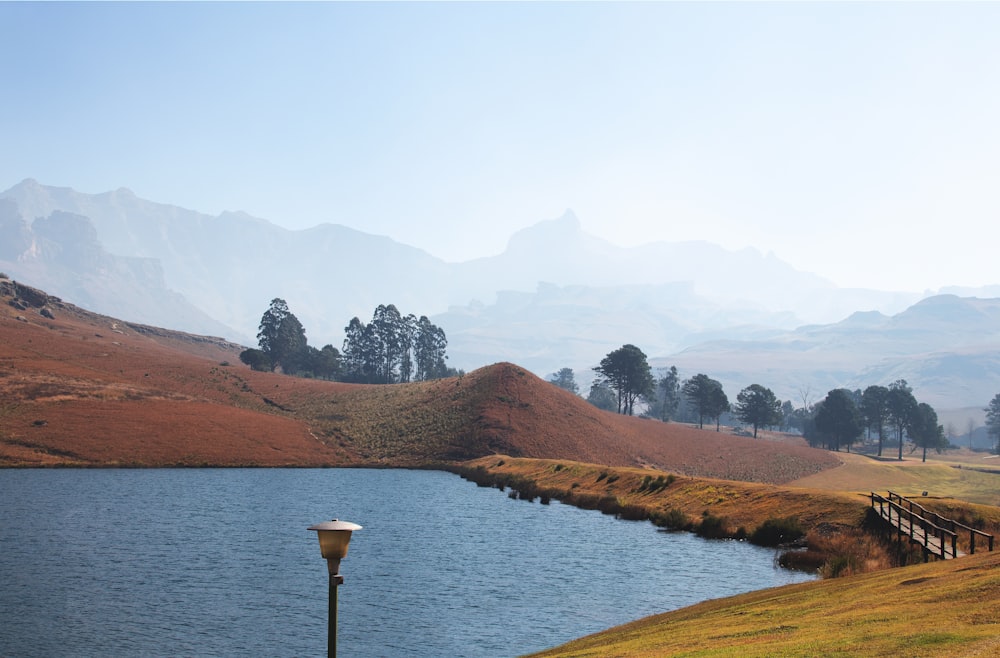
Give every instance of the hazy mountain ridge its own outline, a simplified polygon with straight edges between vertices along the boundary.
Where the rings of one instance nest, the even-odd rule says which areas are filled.
[[[913,386],[918,399],[943,408],[954,408],[987,403],[1000,389],[1000,299],[965,298],[952,295],[939,295],[922,300],[893,317],[873,312],[857,313],[836,324],[807,326],[760,341],[736,340],[706,342],[654,363],[661,366],[676,365],[679,369],[713,373],[733,394],[751,383],[762,383],[774,389],[776,394],[801,406],[803,392],[810,387],[813,402],[820,400],[830,388],[843,387],[853,389],[905,379]]]
[[[540,222],[513,235],[506,251],[498,256],[450,264],[412,247],[331,223],[300,231],[290,231],[243,213],[224,212],[217,217],[141,199],[126,189],[94,195],[42,185],[29,178],[0,195],[15,201],[27,223],[61,210],[90,218],[106,251],[121,256],[159,259],[167,286],[184,296],[192,304],[234,330],[236,339],[255,335],[260,316],[272,297],[283,296],[305,325],[313,342],[340,342],[344,325],[355,315],[366,318],[378,303],[393,302],[404,311],[431,315],[474,302],[491,305],[499,291],[533,292],[542,281],[564,286],[600,286],[673,284],[688,281],[697,297],[716,297],[716,307],[740,297],[739,307],[770,311],[775,306],[766,277],[779,275],[784,283],[779,299],[794,294],[808,297],[816,287],[830,290],[830,284],[749,249],[733,253],[707,243],[656,244],[622,249],[585,233],[571,211],[558,219]],[[741,270],[740,285],[757,289],[757,295],[736,293],[730,272]],[[808,316],[783,323],[784,329],[815,318]]]
[[[234,335],[234,331],[191,305],[179,294],[166,286],[160,261],[152,258],[118,256],[108,253],[97,239],[96,229],[87,217],[56,210],[28,225],[17,212],[16,204],[7,199],[0,199],[0,269],[97,312],[129,320],[180,327],[192,332],[210,335]]]
[[[213,334],[252,345],[261,314],[273,297],[283,297],[305,326],[312,345],[340,344],[344,325],[355,315],[367,321],[377,303],[395,303],[403,313],[427,314],[448,333],[450,364],[467,370],[506,359],[545,375],[565,365],[587,371],[609,351],[627,342],[637,344],[659,365],[675,363],[689,374],[708,372],[725,383],[732,395],[754,381],[791,393],[806,385],[824,391],[859,377],[909,372],[919,388],[921,372],[938,386],[950,386],[948,379],[910,363],[934,353],[938,370],[957,367],[958,347],[968,361],[994,353],[1000,335],[983,327],[997,326],[995,310],[983,304],[958,307],[933,299],[909,308],[926,295],[841,288],[751,248],[733,252],[705,242],[654,243],[625,249],[585,233],[572,211],[516,232],[501,255],[450,264],[414,247],[332,223],[294,232],[238,211],[214,216],[141,199],[125,188],[95,195],[42,185],[29,179],[0,194],[0,267],[13,276],[101,312],[191,332]],[[975,384],[966,383],[936,397],[945,401],[967,394],[959,406],[985,404],[992,378],[982,373]]]

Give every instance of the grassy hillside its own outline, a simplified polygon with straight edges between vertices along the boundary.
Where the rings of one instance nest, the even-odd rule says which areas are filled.
[[[237,360],[241,347],[224,341],[132,324],[88,312],[7,280],[0,285],[0,465],[123,465],[146,466],[187,465],[369,465],[414,466],[458,461],[498,453],[524,457],[561,458],[619,466],[650,466],[688,475],[778,483],[805,477],[840,464],[837,455],[789,443],[760,441],[603,412],[512,364],[497,364],[454,379],[387,386],[348,385],[251,371]]]
[[[659,658],[664,656],[766,658],[801,656],[895,658],[900,656],[983,657],[1000,655],[1000,552],[985,554],[838,579],[799,584],[710,601],[676,611],[650,617],[535,654],[539,657],[610,658],[619,656]]]
[[[843,464],[839,467],[808,476],[790,483],[795,486],[857,492],[893,490],[903,495],[921,497],[925,491],[932,498],[948,497],[993,506],[1000,506],[1000,461],[993,456],[962,450],[935,457],[924,463],[912,457],[901,462],[894,460],[881,460],[857,454],[840,454]]]

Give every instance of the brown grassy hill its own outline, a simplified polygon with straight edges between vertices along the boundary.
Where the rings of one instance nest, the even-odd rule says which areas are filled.
[[[93,314],[32,289],[0,279],[0,465],[140,465],[319,465],[354,457],[349,453],[333,450],[317,441],[299,419],[271,413],[263,395],[254,388],[262,383],[245,378],[250,371],[221,363],[238,363],[239,346],[217,339],[172,332]]]
[[[840,464],[837,456],[800,445],[752,439],[603,412],[512,364],[496,364],[453,379],[386,386],[349,385],[251,371],[237,361],[241,347],[226,341],[148,327],[93,314],[11,281],[0,282],[0,465],[420,465],[469,459],[497,453],[520,457],[559,458],[618,466],[651,466],[683,474],[782,484]]]

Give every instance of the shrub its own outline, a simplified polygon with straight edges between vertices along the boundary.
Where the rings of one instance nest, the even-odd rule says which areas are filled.
[[[784,552],[779,558],[779,564],[783,567],[818,573],[825,578],[839,577],[885,569],[892,566],[892,558],[886,548],[880,544],[877,538],[858,529],[846,529],[840,532],[830,533],[811,531],[806,535],[807,550],[799,550]]]
[[[848,573],[853,573],[857,572],[855,560],[849,555],[838,555],[829,559],[822,567],[821,573],[824,578],[835,578]]]
[[[764,521],[750,536],[751,543],[762,546],[774,547],[784,544],[788,544],[803,538],[805,532],[795,517],[785,517],[783,518],[771,518]]]
[[[631,504],[624,505],[620,505],[617,513],[617,517],[624,520],[644,521],[650,518],[649,512],[644,506]]]
[[[607,471],[602,471],[597,477],[596,482],[600,482],[606,478],[608,477],[608,475]]]
[[[676,508],[671,508],[662,513],[654,513],[650,515],[652,522],[658,526],[676,530],[689,530],[694,526],[686,514]]]
[[[613,496],[596,494],[578,493],[570,496],[567,502],[583,509],[598,510],[606,514],[617,514],[620,508],[617,499]]]
[[[724,518],[715,516],[706,511],[703,515],[701,522],[697,524],[694,528],[695,533],[704,538],[713,539],[720,539],[728,536],[726,529],[726,522]]]
[[[652,475],[645,475],[637,490],[636,491],[654,493],[664,489],[674,482],[676,478],[673,474],[665,476],[661,475],[653,479]]]

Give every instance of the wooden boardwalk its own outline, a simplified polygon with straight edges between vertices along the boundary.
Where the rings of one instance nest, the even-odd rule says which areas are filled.
[[[887,497],[871,492],[871,507],[897,531],[899,538],[908,537],[911,543],[917,543],[923,548],[925,561],[932,555],[941,559],[952,559],[967,554],[959,549],[959,534],[969,533],[969,553],[976,553],[978,537],[980,547],[985,546],[992,552],[994,541],[993,536],[928,510],[918,503],[890,491]]]

